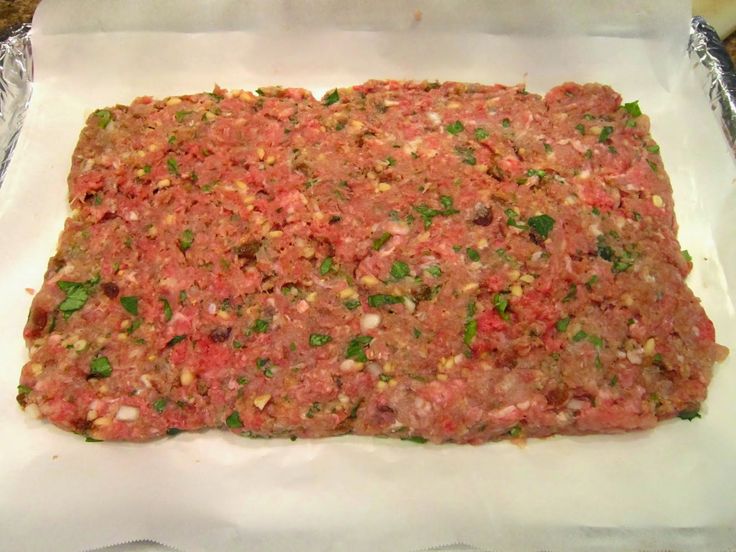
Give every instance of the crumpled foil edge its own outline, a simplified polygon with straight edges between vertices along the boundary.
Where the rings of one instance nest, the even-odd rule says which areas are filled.
[[[736,74],[733,63],[717,33],[706,21],[703,17],[696,16],[691,19],[691,30],[688,48],[688,52],[691,60],[704,66],[706,70],[707,80],[705,90],[709,98],[711,107],[718,115],[727,139],[732,150],[736,153]]]
[[[30,24],[22,24],[11,28],[0,37],[0,187],[3,181],[15,147],[32,94],[33,66],[30,32],[31,28]]]

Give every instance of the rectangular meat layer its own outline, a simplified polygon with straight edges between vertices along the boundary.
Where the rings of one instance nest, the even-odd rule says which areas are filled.
[[[184,430],[219,427],[252,436],[317,437],[349,433],[394,436],[419,441],[477,443],[503,438],[623,431],[653,427],[660,419],[696,416],[716,362],[728,353],[716,343],[713,325],[684,281],[691,261],[678,245],[670,184],[640,106],[601,84],[562,84],[541,97],[518,86],[374,81],[330,92],[319,102],[305,90],[272,88],[250,92],[222,90],[159,100],[143,97],[129,105],[98,110],[89,117],[73,156],[69,185],[70,214],[24,330],[31,358],[22,371],[18,400],[25,409],[61,427],[96,439],[141,441]]]

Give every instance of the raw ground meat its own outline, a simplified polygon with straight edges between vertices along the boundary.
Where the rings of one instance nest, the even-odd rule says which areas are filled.
[[[146,440],[183,430],[222,427],[250,436],[316,437],[348,433],[395,436],[419,441],[477,443],[503,438],[623,431],[653,427],[660,419],[694,416],[706,395],[713,364],[728,353],[715,342],[715,328],[684,281],[692,265],[677,243],[671,188],[645,114],[605,85],[562,84],[541,97],[518,86],[374,81],[328,93],[320,102],[301,89],[223,90],[156,101],[148,97],[91,114],[74,153],[69,181],[71,212],[24,329],[31,356],[22,371],[18,400],[25,409],[65,429],[103,440]]]

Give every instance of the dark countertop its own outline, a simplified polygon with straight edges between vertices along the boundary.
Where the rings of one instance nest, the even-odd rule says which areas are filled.
[[[0,31],[14,25],[25,22],[30,22],[36,7],[41,0],[0,0]],[[732,33],[724,42],[726,46],[727,50],[736,65],[736,33]]]

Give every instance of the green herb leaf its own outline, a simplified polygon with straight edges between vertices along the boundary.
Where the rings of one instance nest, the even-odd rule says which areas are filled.
[[[582,135],[586,134],[585,133],[585,126],[582,124],[577,124],[575,127],[576,130]]]
[[[691,421],[697,418],[702,418],[698,410],[683,410],[677,414],[678,418],[685,420]]]
[[[501,317],[503,319],[507,321],[510,319],[509,314],[506,312],[508,307],[509,302],[505,295],[498,293],[494,295],[492,300],[494,307]]]
[[[264,333],[268,332],[270,325],[269,321],[262,319],[256,319],[253,324],[251,328],[253,332],[260,333]]]
[[[594,335],[589,335],[587,340],[597,348],[602,348],[604,344],[604,342],[602,338],[598,336]]]
[[[464,126],[461,121],[456,120],[455,122],[449,124],[445,127],[447,132],[453,135],[457,135],[458,134],[464,130]]]
[[[320,275],[324,276],[325,275],[329,272],[333,265],[333,258],[331,257],[326,257],[322,262],[320,265],[319,270]]]
[[[476,319],[466,320],[464,327],[464,334],[463,341],[466,346],[470,347],[474,339],[477,334],[477,328],[478,324]]]
[[[403,437],[399,438],[403,441],[406,441],[415,443],[419,444],[423,444],[428,442],[428,439],[425,438],[420,436],[406,436],[408,437]]]
[[[433,265],[424,270],[426,271],[426,272],[435,277],[440,277],[442,274],[442,270],[440,266],[438,265]]]
[[[192,229],[185,229],[182,233],[179,240],[179,247],[182,252],[187,251],[192,245],[194,241],[194,235]]]
[[[174,158],[168,158],[166,162],[169,173],[173,175],[179,175],[179,169],[177,160]]]
[[[132,315],[137,316],[138,314],[138,307],[139,297],[135,296],[124,296],[120,298],[120,302],[124,309]]]
[[[352,311],[356,309],[360,306],[361,302],[357,299],[347,299],[343,304],[347,309]]]
[[[555,223],[554,219],[548,215],[542,214],[543,215],[534,216],[528,219],[527,223],[530,228],[543,238],[546,239],[553,228]]]
[[[476,262],[480,261],[480,255],[478,251],[472,248],[466,248],[466,254],[469,259],[474,262]]]
[[[160,299],[161,303],[162,301],[165,322],[166,321],[167,322],[171,320],[173,316],[173,312],[170,304],[166,298],[162,297]]]
[[[376,251],[380,250],[387,242],[392,236],[389,232],[383,232],[378,238],[374,239],[372,245],[372,249]]]
[[[167,403],[168,403],[168,399],[164,397],[161,397],[152,403],[153,408],[159,413],[162,413],[166,407]]]
[[[503,211],[507,217],[507,225],[518,228],[524,230],[528,230],[528,225],[520,223],[515,219],[519,216],[512,208],[508,208]]]
[[[657,164],[654,162],[648,159],[646,160],[648,165],[653,172],[657,172],[658,170]]]
[[[588,334],[584,331],[580,329],[571,339],[575,342],[579,342],[588,338]]]
[[[226,419],[226,423],[227,427],[234,429],[241,428],[244,426],[238,412],[234,410]]]
[[[593,155],[593,151],[591,149],[587,149],[584,154],[584,157],[589,160],[590,159],[591,159]]]
[[[683,250],[682,249],[681,254],[685,260],[685,261],[690,262],[692,262],[692,257],[689,253],[688,250]]]
[[[610,126],[604,126],[600,133],[598,138],[598,142],[603,143],[607,140],[608,140],[614,129]]]
[[[409,275],[410,271],[408,264],[402,261],[394,261],[391,267],[390,272],[391,276],[396,280],[400,280],[404,278]]]
[[[528,169],[526,174],[530,177],[535,176],[536,176],[541,179],[542,178],[546,176],[546,172],[544,170],[540,169],[535,169],[531,168],[533,169]]]
[[[623,104],[623,107],[631,117],[635,118],[640,117],[642,113],[638,104],[638,100],[636,101]]]
[[[473,166],[476,165],[477,161],[472,148],[468,147],[456,147],[455,150],[458,155],[462,158],[463,163]]]
[[[87,290],[83,283],[70,282],[66,281],[59,281],[57,284],[59,288],[66,293],[66,297],[59,305],[59,310],[63,313],[65,318],[67,318],[73,313],[82,308],[86,303],[89,297],[88,291]]]
[[[32,390],[32,388],[28,386],[22,384],[17,386],[17,390],[19,395],[25,395],[29,394]]]
[[[90,375],[96,377],[101,378],[105,378],[109,377],[112,373],[112,367],[109,360],[106,356],[100,356],[92,360],[90,364]]]
[[[545,152],[548,153],[548,154],[553,152],[553,147],[549,144],[545,142],[543,145]]]
[[[476,140],[481,141],[486,139],[489,137],[489,133],[483,128],[477,128],[474,132],[474,136]]]
[[[648,146],[646,147],[647,151],[654,154],[658,154],[660,151],[660,146],[655,144],[656,145]]]
[[[166,345],[167,348],[170,348],[174,346],[182,341],[186,339],[187,335],[176,335],[169,340]]]
[[[358,362],[367,362],[367,357],[364,350],[370,345],[373,340],[371,336],[358,335],[349,341],[346,351],[346,359],[352,359]]]
[[[510,127],[511,122],[509,118],[504,118],[502,121],[502,126],[503,128],[507,128]]]
[[[319,412],[321,408],[319,403],[315,402],[313,402],[310,406],[305,415],[309,419],[313,418],[315,414]]]
[[[181,110],[183,111],[177,111],[175,114],[175,118],[177,122],[181,123],[185,119],[187,115],[191,115],[192,111]]]
[[[517,424],[508,431],[508,433],[511,437],[516,438],[520,437],[522,430],[521,425]]]
[[[101,128],[105,129],[109,124],[112,120],[112,114],[109,110],[103,109],[101,110],[96,110],[94,113],[98,120],[98,124]]]
[[[332,341],[332,337],[326,334],[312,333],[309,338],[309,345],[313,347],[319,347],[323,346]]]
[[[598,280],[598,276],[596,275],[592,275],[585,283],[586,288],[590,291],[591,291],[593,286]]]
[[[397,304],[401,304],[404,300],[402,296],[389,295],[385,294],[375,294],[368,297],[368,303],[371,307],[378,308],[385,305]]]
[[[569,316],[562,319],[558,320],[555,326],[557,330],[557,331],[561,333],[566,331],[568,327],[571,320]]]
[[[564,303],[574,300],[577,296],[577,288],[576,284],[570,284],[567,294],[565,296],[562,301]]]
[[[333,104],[338,102],[340,98],[337,89],[335,89],[327,95],[324,100],[323,103],[325,106],[329,106]]]

